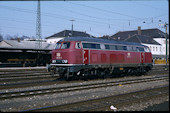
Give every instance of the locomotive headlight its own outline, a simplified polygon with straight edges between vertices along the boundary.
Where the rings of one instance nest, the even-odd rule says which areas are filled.
[[[62,63],[68,63],[68,60],[62,60]]]
[[[52,60],[52,63],[56,63],[56,60]]]

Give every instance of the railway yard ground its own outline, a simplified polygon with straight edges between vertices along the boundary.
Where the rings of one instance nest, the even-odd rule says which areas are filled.
[[[96,79],[78,80],[72,80],[68,81],[57,76],[52,76],[48,71],[47,73],[46,67],[28,67],[4,68],[0,68],[0,112],[21,112],[32,111],[36,112],[47,111],[106,111],[169,111],[169,64],[167,69],[165,69],[165,65],[154,65],[152,70],[144,75],[140,76],[131,75],[125,76],[109,77],[104,79],[100,78]]]

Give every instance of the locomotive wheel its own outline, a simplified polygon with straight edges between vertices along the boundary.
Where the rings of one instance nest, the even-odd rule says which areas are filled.
[[[76,79],[87,80],[88,72],[88,70],[86,69],[82,70],[81,70],[76,73],[75,72],[74,79]]]
[[[103,76],[103,74],[102,69],[98,69],[97,72],[97,76],[98,78],[102,78]]]
[[[104,74],[102,78],[104,79],[110,76],[110,73],[109,68],[108,70],[107,68],[103,70],[103,74]]]
[[[146,71],[144,68],[145,67],[140,67],[136,69],[136,71],[135,75],[140,76],[144,75]]]
[[[65,78],[64,74],[59,74],[60,78]]]
[[[55,76],[56,70],[57,69],[53,68],[50,70],[50,74],[53,76]]]
[[[97,76],[100,78],[104,78],[102,79],[107,78],[108,74],[109,74],[109,70],[107,69],[98,69],[97,74]]]

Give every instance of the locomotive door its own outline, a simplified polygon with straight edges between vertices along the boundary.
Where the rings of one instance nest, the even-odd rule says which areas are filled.
[[[143,52],[141,52],[141,63],[143,64],[144,63],[145,53]]]
[[[83,50],[84,56],[83,54],[84,58],[83,56],[83,62],[84,64],[88,64],[89,62],[89,50]]]

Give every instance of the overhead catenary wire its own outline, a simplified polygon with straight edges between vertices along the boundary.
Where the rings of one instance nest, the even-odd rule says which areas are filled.
[[[84,7],[88,7],[92,9],[104,12],[106,12],[109,14],[115,14],[123,16],[130,17],[126,20],[127,19],[123,19],[120,21],[127,21],[127,24],[124,23],[123,25],[121,24],[117,25],[110,22],[112,21],[106,22],[108,21],[97,21],[100,20],[106,20],[109,18],[100,17],[90,16],[92,15],[82,13],[82,12],[75,11],[70,9],[69,10],[67,9],[69,11],[75,14],[88,17],[91,19],[86,19],[78,17],[75,17],[76,21],[76,23],[87,23],[82,26],[86,26],[84,25],[89,26],[87,27],[94,30],[89,30],[94,32],[95,30],[94,26],[99,27],[99,26],[102,27],[110,28],[114,29],[113,28],[118,30],[123,28],[126,27],[133,29],[136,29],[136,26],[133,26],[133,22],[136,21],[141,21],[142,24],[142,21],[148,19],[149,22],[152,18],[156,19],[154,18],[156,17],[144,18],[140,18],[129,15],[111,11],[107,12],[109,10],[107,10],[94,7],[93,9],[91,6],[84,5],[86,6]],[[66,15],[46,12],[42,12],[42,16],[49,17],[54,19],[58,18],[57,19],[65,20],[63,21],[68,21],[70,18],[70,16]],[[0,5],[0,8],[5,8],[9,10],[20,11],[18,12],[29,13],[36,14],[36,11],[34,10],[27,9],[14,7],[8,6]],[[117,19],[111,18],[108,19],[112,20],[116,20]],[[48,26],[47,24],[45,25],[44,24],[43,22],[43,26],[46,26],[46,25]],[[71,2],[64,2],[67,3],[73,3]],[[89,31],[84,29],[83,31]],[[168,14],[165,14],[161,16],[167,15]],[[62,28],[61,25],[60,27]],[[50,26],[49,24],[49,28]],[[81,5],[82,7],[82,4]],[[158,19],[158,16],[157,17]],[[129,19],[130,18],[132,19]],[[144,20],[141,20],[142,19]]]
[[[91,20],[82,19],[78,18],[76,18],[78,23],[78,21],[82,22],[81,21],[84,23],[85,22],[90,24],[91,25],[99,25],[102,26],[100,25],[106,26],[107,23],[103,22],[104,23],[100,22]],[[8,8],[6,9],[11,10],[9,9],[22,12],[24,12],[36,14],[36,11],[26,9],[11,7],[7,6],[3,6],[3,7],[4,8]],[[68,21],[69,17],[64,16],[65,18],[62,17],[62,15],[57,15],[50,13],[44,13],[44,11],[42,15],[54,18],[58,17],[56,18],[61,18],[67,20]],[[113,25],[121,28],[122,27],[117,25],[111,24]],[[2,8],[2,7],[0,7],[0,8]],[[68,19],[66,19],[67,17]],[[3,5],[0,5],[1,6]]]
[[[90,8],[98,10],[106,13],[110,13],[119,15],[128,17],[137,19],[142,20],[142,18],[137,17],[125,14],[119,13],[120,12],[116,12],[109,10],[107,10],[99,8],[86,5],[82,4],[75,3],[71,2],[64,2],[67,3],[71,3],[72,4],[81,6]]]
[[[105,18],[97,17],[89,15],[75,11],[71,10],[71,8],[67,9],[67,7],[60,5],[54,4],[56,3],[52,3],[49,5],[53,6],[51,5],[55,6],[55,9],[57,5],[57,10],[62,10],[66,11],[79,15],[91,18],[95,19],[106,20],[109,18]],[[150,21],[150,18],[142,18],[139,19],[141,20],[137,19],[130,19],[132,20],[126,19],[117,19],[111,18],[108,20],[116,20],[127,21],[128,23],[126,26],[124,23],[123,27],[129,27],[130,29],[130,27],[134,29],[137,27],[135,26],[136,27],[131,27],[131,23],[135,22],[133,21],[141,21],[142,24],[143,21],[141,19],[145,20],[146,22],[146,20]],[[152,18],[155,18],[167,15],[168,14],[162,14],[164,15],[159,15],[154,17],[150,17]],[[108,25],[109,23],[109,29],[111,24],[109,21]],[[114,24],[113,26],[115,27]],[[66,8],[63,8],[64,7]]]
[[[5,8],[18,11],[23,12],[32,13],[36,14],[36,11],[28,9],[19,8],[8,6],[0,5],[1,7],[0,8]],[[68,21],[69,18],[70,20],[70,17],[63,15],[59,14],[55,14],[43,12],[42,15],[45,16],[52,17],[53,18],[57,17],[58,18],[64,19]],[[104,25],[108,24],[108,23],[97,21],[92,20],[88,20],[80,18],[76,18],[78,17],[75,18],[79,21],[83,21],[95,23],[100,24],[106,24]],[[87,16],[89,15],[80,14],[86,16],[93,18],[99,19],[103,19],[105,18],[100,18],[92,16]],[[123,27],[122,26],[114,24],[109,24],[112,25],[119,27]],[[160,16],[152,17],[154,18],[166,15],[164,14],[162,15],[158,15]],[[149,18],[143,18],[143,20],[146,19],[151,19]],[[125,21],[129,22],[129,19],[125,20]],[[137,19],[138,18],[134,19],[137,20]],[[78,13],[77,11],[76,13]],[[75,14],[75,11],[74,12]],[[141,21],[141,18],[140,19]]]
[[[165,12],[167,10],[161,9],[163,8],[158,8],[147,4],[136,2],[132,2],[135,4],[140,5],[151,8],[157,10]]]
[[[48,17],[57,18],[55,17],[63,19],[67,21],[71,18],[69,17],[64,15],[58,14],[49,13],[43,12],[42,15]],[[3,7],[0,7],[0,8],[4,7],[2,8],[7,8],[8,10],[12,9],[10,10],[14,10],[22,12],[32,13],[36,14],[36,12],[32,10],[25,9],[21,8],[17,8],[8,6],[4,6],[0,5],[1,6]],[[84,19],[75,17],[76,21],[91,22],[93,22],[89,24],[91,24],[95,23],[96,24],[102,24],[106,25],[108,23],[97,21]],[[113,25],[118,27],[122,27],[120,25],[112,24]]]

